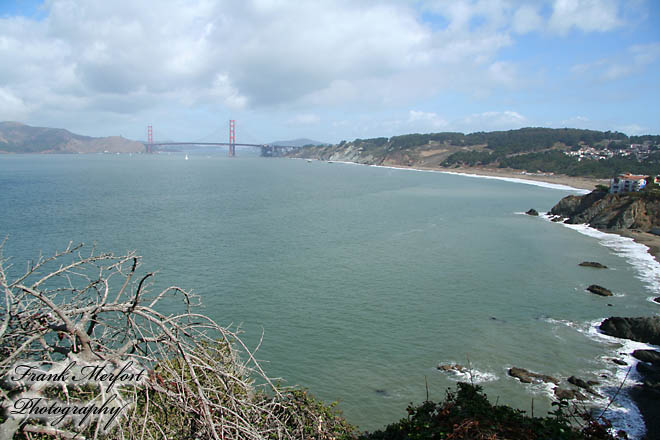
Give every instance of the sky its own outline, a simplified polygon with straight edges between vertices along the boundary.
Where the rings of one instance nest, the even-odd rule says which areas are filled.
[[[305,137],[324,142],[415,133],[450,131],[472,132],[515,129],[528,126],[567,127],[619,131],[629,134],[660,134],[660,1],[654,0],[335,0],[0,0],[0,121],[18,121],[31,125],[64,128],[89,136],[120,136],[144,141],[148,124],[153,126],[155,140],[200,141],[227,141],[229,119],[235,119],[237,142],[259,143]]]

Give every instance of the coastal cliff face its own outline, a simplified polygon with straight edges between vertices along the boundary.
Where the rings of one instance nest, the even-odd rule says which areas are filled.
[[[288,157],[334,161],[350,162],[369,165],[396,166],[440,167],[443,160],[447,158],[452,152],[457,151],[458,147],[442,145],[428,145],[405,148],[396,148],[387,143],[375,145],[369,142],[354,142],[322,147],[305,147],[287,154]]]
[[[344,145],[337,145],[322,147],[305,148],[289,153],[288,156],[302,158],[315,159],[329,161],[341,161],[372,165],[383,165],[410,166],[418,164],[418,156],[411,151],[403,151],[399,150],[390,152],[380,149],[376,151],[370,151],[353,143],[348,143]]]
[[[569,218],[565,222],[571,224],[587,224],[598,229],[613,230],[636,229],[648,232],[652,227],[660,226],[660,199],[643,193],[617,194],[611,194],[598,190],[582,196],[568,196],[564,198],[551,209],[550,214]]]

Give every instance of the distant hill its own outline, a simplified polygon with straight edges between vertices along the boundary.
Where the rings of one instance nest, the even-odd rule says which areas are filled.
[[[325,143],[305,138],[299,138],[299,139],[270,142],[269,145],[278,146],[290,146],[299,147],[308,146],[312,146],[329,145]]]
[[[312,146],[289,152],[288,157],[312,158],[335,161],[344,161],[378,165],[419,167],[440,169],[473,167],[488,168],[506,168],[530,172],[559,173],[574,176],[586,176],[605,178],[624,172],[648,175],[660,175],[660,135],[631,136],[618,132],[563,128],[557,129],[538,127],[529,127],[515,130],[469,133],[448,132],[421,134],[417,133],[397,136],[343,141],[336,145],[326,146]]]
[[[79,135],[64,129],[29,126],[18,122],[0,122],[0,153],[89,153],[108,152],[112,153],[145,152],[145,147],[143,143],[129,140],[119,136],[105,137],[92,137]]]

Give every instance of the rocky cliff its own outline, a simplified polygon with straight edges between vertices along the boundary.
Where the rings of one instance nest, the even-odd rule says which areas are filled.
[[[648,232],[651,228],[660,226],[660,198],[652,192],[647,192],[620,194],[611,194],[601,190],[597,190],[582,196],[568,196],[564,198],[551,209],[550,214],[567,218],[566,223],[573,224],[588,224],[595,228],[609,230],[636,229]]]
[[[357,143],[352,142],[346,144],[321,147],[308,147],[299,149],[288,154],[289,157],[307,158],[331,161],[341,161],[372,165],[408,166],[417,165],[427,165],[420,163],[417,150],[403,151],[401,150],[389,151],[385,148],[366,148]]]

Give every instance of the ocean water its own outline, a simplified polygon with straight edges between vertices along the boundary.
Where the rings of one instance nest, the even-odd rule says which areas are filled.
[[[619,341],[599,335],[594,326],[605,317],[654,315],[660,308],[648,298],[660,295],[660,267],[636,244],[582,227],[569,227],[521,214],[530,208],[546,212],[561,198],[577,191],[447,174],[330,163],[242,156],[231,158],[212,152],[182,154],[122,155],[0,156],[0,235],[9,237],[4,252],[18,267],[28,259],[64,248],[70,240],[96,244],[100,249],[118,252],[135,249],[143,258],[145,271],[158,270],[158,283],[191,289],[203,297],[204,312],[223,324],[241,325],[246,343],[254,348],[263,332],[263,342],[257,354],[269,376],[281,377],[290,385],[302,385],[325,401],[336,401],[350,422],[370,431],[405,416],[406,405],[424,401],[428,382],[430,399],[443,399],[447,388],[470,377],[442,373],[435,368],[440,363],[470,364],[473,380],[483,386],[490,398],[522,409],[540,415],[549,410],[551,387],[525,385],[507,376],[507,368],[515,366],[563,378],[573,375],[589,379],[603,376],[602,394],[612,393],[627,370],[606,360],[627,349]],[[609,415],[619,425],[639,434],[643,428],[639,414],[622,393]],[[606,299],[584,292],[589,284],[603,284],[616,294]],[[583,260],[599,261],[611,269],[597,270],[577,266]]]

